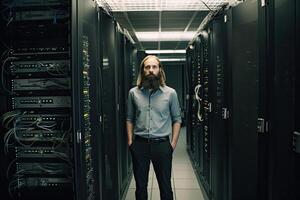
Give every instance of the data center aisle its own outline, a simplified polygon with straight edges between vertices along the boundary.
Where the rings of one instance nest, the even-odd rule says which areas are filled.
[[[194,172],[189,158],[186,149],[186,129],[182,127],[179,140],[176,148],[173,155],[173,160],[172,181],[172,185],[174,196],[174,200],[204,200],[201,190]],[[148,187],[148,200],[160,200],[158,184],[156,178],[152,165],[151,165],[150,169]],[[134,192],[135,194],[135,182],[133,177],[127,193],[126,200],[135,200]]]

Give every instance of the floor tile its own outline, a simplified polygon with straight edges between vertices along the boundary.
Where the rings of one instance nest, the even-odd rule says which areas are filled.
[[[153,189],[152,192],[152,196],[151,200],[160,200],[160,193],[159,189]],[[174,200],[175,200],[175,192],[173,189],[173,196]],[[189,199],[184,199],[187,200]]]
[[[198,183],[197,179],[174,179],[175,184],[175,188],[176,190],[179,189],[200,189],[200,187]]]
[[[153,181],[152,188],[155,189],[159,189],[159,187],[157,179],[153,179]],[[171,179],[171,187],[174,188],[174,179]]]
[[[129,186],[130,189],[136,188],[136,184],[134,179],[133,177]],[[153,178],[149,178],[148,183],[148,188],[152,188],[152,182]]]
[[[174,170],[173,173],[174,179],[178,179],[182,178],[189,179],[196,179],[195,173],[194,173],[193,169],[189,170],[184,170],[180,169],[182,170],[176,169],[178,170]]]
[[[200,189],[196,190],[190,190],[192,189],[186,190],[184,190],[176,189],[176,200],[204,200],[202,193]]]
[[[135,189],[133,189],[129,188],[127,194],[126,199],[124,200],[134,200],[135,198]]]

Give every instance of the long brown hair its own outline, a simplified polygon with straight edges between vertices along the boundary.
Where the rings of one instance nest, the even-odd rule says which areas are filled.
[[[142,61],[140,65],[140,66],[137,82],[136,82],[138,87],[141,88],[145,77],[144,70],[144,65],[145,61],[149,59],[150,58],[154,58],[158,61],[159,65],[159,71],[158,75],[160,79],[159,82],[160,82],[160,86],[165,86],[166,84],[165,85],[166,80],[165,71],[164,73],[163,67],[158,57],[157,57],[153,55],[149,55],[145,57]]]

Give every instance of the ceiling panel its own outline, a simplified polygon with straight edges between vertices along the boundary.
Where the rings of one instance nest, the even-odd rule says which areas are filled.
[[[187,46],[189,41],[181,41],[179,42],[160,42],[160,49],[170,49],[174,50],[177,49],[185,49]]]
[[[128,12],[128,17],[132,24],[134,24],[134,27],[135,31],[158,31],[159,27],[159,12],[155,12],[151,11],[152,12]]]
[[[97,0],[109,4],[112,11],[113,15],[122,27],[127,29],[133,39],[136,43],[135,45],[139,50],[172,49],[184,49],[188,46],[188,41],[177,41],[173,42],[169,41],[164,41],[158,42],[159,38],[155,38],[153,42],[148,41],[146,42],[139,42],[135,34],[137,32],[184,32],[188,33],[197,31],[201,23],[209,12],[208,10],[200,0],[137,0]],[[232,2],[237,0],[203,0],[211,9],[215,9],[218,4],[225,2]]]
[[[190,22],[192,17],[194,16],[195,12],[183,12],[165,11],[161,13],[161,31],[184,31],[186,27],[189,23]]]
[[[189,31],[191,30],[196,31],[201,23],[201,22],[208,12],[206,11],[170,11],[156,12],[150,11],[152,12],[114,12],[113,15],[123,28],[125,28],[128,30],[132,37],[137,43],[136,45],[139,49],[144,47],[148,49],[151,47],[161,48],[165,49],[169,48],[173,49],[177,49],[176,46],[178,42],[171,42],[159,46],[156,40],[154,45],[141,45],[135,36],[135,32],[158,32],[161,27],[160,32],[178,32]],[[159,16],[161,16],[161,20],[159,20]],[[159,22],[161,22],[160,27],[159,28]],[[169,45],[173,43],[173,46]]]
[[[151,50],[154,49],[158,49],[158,42],[143,42],[142,45],[144,49],[145,50],[149,50],[147,49]]]
[[[178,10],[207,10],[212,9],[212,10],[216,9],[218,5],[225,3],[229,3],[232,4],[238,0],[150,0],[97,0],[97,2],[101,5],[109,5],[112,11],[126,11],[124,12],[133,11],[155,11]]]

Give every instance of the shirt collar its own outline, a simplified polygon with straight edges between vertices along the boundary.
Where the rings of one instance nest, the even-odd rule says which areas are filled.
[[[159,90],[162,90],[160,91],[165,92],[165,86],[159,86]],[[145,91],[147,90],[143,87],[139,88],[143,91]]]
[[[160,86],[159,89],[163,92],[165,92],[165,86]]]

